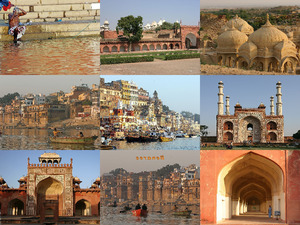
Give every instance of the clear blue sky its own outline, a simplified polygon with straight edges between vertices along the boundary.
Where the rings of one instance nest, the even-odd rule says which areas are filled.
[[[300,112],[300,103],[298,99],[300,95],[300,90],[299,86],[300,82],[300,76],[270,76],[266,75],[254,76],[238,76],[234,75],[228,76],[201,76],[201,124],[206,125],[209,127],[208,131],[210,136],[216,136],[216,117],[218,108],[217,104],[218,100],[218,82],[223,80],[224,86],[224,103],[226,95],[230,96],[230,113],[233,114],[235,105],[238,101],[243,108],[257,108],[261,102],[265,103],[267,116],[270,112],[270,96],[274,96],[275,112],[276,114],[276,83],[281,80],[282,86],[282,97],[284,121],[284,136],[290,136],[300,130],[300,122],[299,118]]]
[[[142,16],[144,25],[148,23],[152,23],[154,21],[158,22],[161,18],[169,22],[173,22],[181,20],[183,25],[198,25],[199,20],[200,16],[200,0],[153,0],[149,1],[141,0],[101,0],[101,5],[100,22],[102,26],[105,20],[107,20],[110,22],[110,29],[115,30],[118,21],[121,17],[125,17],[129,15],[138,16]]]
[[[17,76],[0,76],[0,97],[3,97],[5,94],[10,93],[18,92],[23,95],[29,93],[37,94],[41,93],[46,95],[55,92],[62,90],[66,92],[70,92],[73,85],[79,85],[83,83],[89,85],[87,86],[91,87],[93,83],[99,85],[99,80],[100,82],[99,76],[95,75],[74,76],[66,75],[37,76],[32,76],[28,75],[24,76],[21,75]]]
[[[178,112],[185,111],[189,111],[193,113],[200,113],[200,75],[130,75],[126,76],[120,75],[119,76],[115,75],[101,75],[101,77],[105,79],[105,82],[109,82],[118,80],[123,79],[121,80],[133,81],[137,84],[139,89],[141,87],[149,92],[150,97],[152,97],[155,90],[158,92],[158,96],[163,102],[163,104],[169,106],[169,108]]]
[[[201,0],[201,9],[206,8],[228,8],[247,7],[266,7],[283,6],[292,5],[290,6],[300,5],[299,0],[263,0],[265,1],[258,0],[254,0],[250,1],[246,0],[242,0],[238,1],[234,0]]]
[[[73,158],[73,176],[76,176],[81,179],[82,183],[80,184],[81,188],[89,188],[96,178],[100,176],[100,151],[86,151],[88,150],[80,151],[75,150],[51,151],[42,151],[38,150],[34,151],[16,150],[0,150],[0,176],[2,176],[7,183],[9,187],[19,188],[18,180],[23,176],[27,176],[27,158],[30,157],[30,163],[39,163],[38,157],[45,152],[54,152],[58,154],[62,157],[61,163],[70,163],[70,159]]]

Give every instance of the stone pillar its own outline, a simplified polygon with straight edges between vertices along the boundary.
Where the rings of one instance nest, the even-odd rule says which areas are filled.
[[[230,108],[229,101],[230,97],[228,96],[226,96],[226,115],[230,115]]]
[[[281,88],[281,82],[279,82],[281,81],[277,82],[276,86],[277,85],[276,89],[277,87],[277,95],[276,93],[277,99],[277,104],[276,102],[277,110],[277,116],[281,116],[282,114],[282,106],[281,95],[282,97]]]
[[[221,81],[217,84],[219,84],[218,89],[219,87],[218,100],[218,115],[223,115],[224,113],[224,108],[223,95],[224,97],[223,90],[223,82]]]
[[[275,115],[274,106],[274,98],[272,95],[270,98],[270,115],[273,116]]]

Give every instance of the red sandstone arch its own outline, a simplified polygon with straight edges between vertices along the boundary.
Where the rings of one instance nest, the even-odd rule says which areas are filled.
[[[230,121],[228,121],[224,123],[224,130],[233,130],[233,123]]]
[[[8,203],[8,215],[14,216],[18,216],[26,214],[24,212],[24,202],[17,198],[16,198],[12,200]]]
[[[267,138],[267,142],[276,142],[277,140],[277,134],[273,132],[269,132],[271,133],[268,133]]]
[[[195,44],[195,48],[200,48],[200,35],[198,33],[200,29],[200,27],[198,26],[181,26],[181,37],[182,49],[185,49],[189,46],[186,46],[186,39],[190,39],[192,34],[194,38],[193,38],[196,43]]]
[[[165,50],[169,49],[168,48],[167,44],[163,44],[163,49]]]
[[[277,124],[275,122],[271,121],[267,124],[267,129],[270,130],[277,130]]]
[[[224,142],[233,141],[233,134],[230,132],[226,132],[225,134],[224,132],[223,140]]]
[[[91,204],[88,200],[84,199],[80,199],[82,200],[77,201],[75,205],[75,215],[78,216],[90,216],[92,215],[91,208]]]
[[[160,44],[157,44],[156,46],[156,50],[161,50],[162,49]]]
[[[110,52],[110,50],[108,46],[104,46],[103,48],[103,52],[106,53]]]
[[[155,50],[155,48],[153,44],[152,43],[149,47],[149,50]]]
[[[145,44],[143,44],[142,47],[142,51],[148,51],[148,46]]]
[[[111,52],[118,52],[118,50],[117,46],[114,45],[111,49]]]

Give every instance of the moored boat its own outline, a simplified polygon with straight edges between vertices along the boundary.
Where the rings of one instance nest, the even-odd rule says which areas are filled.
[[[192,210],[191,212],[191,210],[186,210],[184,211],[177,211],[173,212],[173,215],[178,216],[186,216],[186,217],[191,215]]]
[[[161,142],[169,142],[174,140],[173,137],[167,137],[161,136],[160,139]]]
[[[93,136],[89,137],[50,137],[50,141],[53,143],[70,144],[94,144],[94,143],[98,136]]]
[[[137,210],[133,210],[132,212],[134,216],[137,216],[146,217],[148,213],[148,210],[138,209]]]
[[[100,150],[112,150],[116,149],[116,147],[111,145],[100,145]]]
[[[129,142],[140,142],[141,138],[140,140],[140,136],[126,136],[126,141]]]

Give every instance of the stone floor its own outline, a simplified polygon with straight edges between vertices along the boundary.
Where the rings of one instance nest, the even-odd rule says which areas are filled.
[[[258,224],[279,224],[284,225],[285,223],[280,221],[273,218],[269,218],[267,214],[259,213],[252,213],[250,212],[243,215],[235,216],[232,217],[232,219],[228,220],[218,223],[219,224],[249,224],[253,225]]]
[[[119,64],[107,65],[101,65],[100,70],[102,75],[200,75],[200,62],[199,57],[195,59],[191,59],[173,60],[167,61],[159,60],[155,60],[152,62],[130,63]]]

